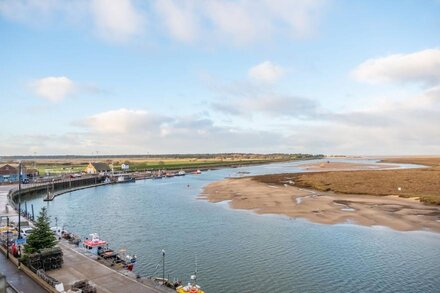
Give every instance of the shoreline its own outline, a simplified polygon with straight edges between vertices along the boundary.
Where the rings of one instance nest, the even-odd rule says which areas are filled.
[[[440,206],[422,203],[416,198],[403,198],[393,194],[380,196],[376,195],[345,193],[339,193],[299,187],[287,177],[287,181],[282,181],[283,183],[273,183],[258,181],[253,177],[243,177],[241,178],[230,178],[207,185],[203,190],[199,198],[214,203],[229,201],[228,205],[233,209],[249,210],[259,214],[268,214],[283,215],[293,218],[302,218],[314,223],[327,224],[340,224],[347,223],[365,226],[383,226],[400,231],[413,231],[426,230],[433,232],[440,233]],[[356,171],[360,167],[356,164],[351,170]],[[321,172],[329,172],[328,167]],[[347,165],[342,170],[347,171]],[[307,169],[311,166],[302,166]]]

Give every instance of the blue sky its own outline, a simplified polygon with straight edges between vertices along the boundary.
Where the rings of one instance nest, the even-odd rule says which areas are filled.
[[[378,155],[405,154],[440,154],[440,1],[429,1],[245,0],[232,1],[162,0],[158,1],[126,0],[111,1],[101,0],[58,1],[54,0],[0,0],[0,107],[5,125],[0,132],[0,155],[25,154],[85,154],[231,152],[271,152]]]

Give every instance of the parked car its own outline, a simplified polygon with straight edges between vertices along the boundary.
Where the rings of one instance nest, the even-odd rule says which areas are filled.
[[[31,227],[23,227],[20,229],[20,233],[22,237],[27,238],[33,230],[33,228]]]

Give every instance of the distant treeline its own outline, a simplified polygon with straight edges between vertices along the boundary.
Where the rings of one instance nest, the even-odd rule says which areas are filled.
[[[280,158],[304,159],[317,158],[321,158],[325,156],[321,154],[307,154],[297,153],[293,154],[281,153],[261,154],[251,153],[213,153],[211,154],[207,153],[205,154],[152,154],[126,155],[122,154],[118,155],[34,155],[4,156],[0,157],[0,160],[4,161],[23,160],[54,159],[60,160],[79,159],[87,159],[91,158],[98,159],[125,158],[131,159],[154,158],[184,159],[188,158],[209,159],[225,157],[248,158],[248,159],[257,158],[268,158],[266,159],[275,158],[273,159]]]

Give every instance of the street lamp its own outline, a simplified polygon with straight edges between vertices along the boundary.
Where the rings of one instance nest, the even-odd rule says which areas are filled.
[[[22,164],[20,160],[19,164],[19,168],[18,179],[19,183],[18,196],[18,239],[19,239],[23,238],[21,236],[21,182]]]

